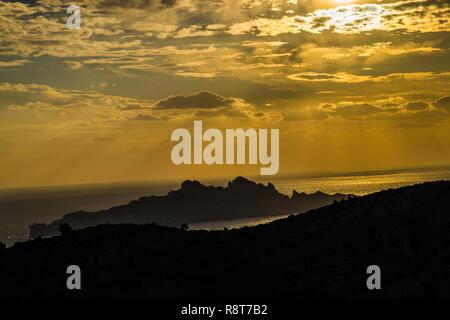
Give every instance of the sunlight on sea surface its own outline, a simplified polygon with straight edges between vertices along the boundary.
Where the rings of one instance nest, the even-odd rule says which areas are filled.
[[[262,217],[246,218],[238,219],[215,221],[209,222],[193,223],[189,225],[189,230],[223,230],[224,228],[231,229],[235,229],[239,228],[255,226],[261,224],[265,224],[283,218],[290,216],[288,215],[281,216]]]
[[[360,195],[364,195],[388,189],[393,189],[405,186],[418,184],[429,181],[450,180],[450,171],[437,171],[433,172],[416,172],[396,173],[376,175],[353,175],[330,177],[302,178],[298,179],[274,180],[272,182],[280,192],[291,196],[294,189],[299,192],[313,193],[319,191],[326,193],[338,193]]]

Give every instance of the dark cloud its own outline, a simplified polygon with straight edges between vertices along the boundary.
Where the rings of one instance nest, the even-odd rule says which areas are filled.
[[[135,117],[130,119],[131,120],[148,121],[152,121],[157,120],[159,119],[155,117],[150,115],[139,114]]]
[[[405,106],[407,110],[412,111],[419,111],[427,109],[429,105],[426,103],[419,101],[417,102],[411,102],[409,103]]]
[[[195,108],[200,109],[211,109],[231,105],[235,100],[231,98],[226,98],[211,92],[203,91],[186,96],[180,95],[172,96],[165,99],[159,101],[155,106],[156,108],[165,109]]]
[[[311,74],[299,74],[294,77],[298,79],[313,80],[326,80],[339,79],[339,78],[333,75],[325,74],[309,75]]]
[[[450,97],[445,97],[440,99],[434,103],[433,102],[433,106],[439,109],[446,110],[446,111],[450,111]]]
[[[427,0],[423,1],[418,1],[402,2],[398,5],[394,6],[394,9],[398,11],[404,11],[421,8],[433,6],[436,6],[441,8],[445,8],[449,7],[449,5],[448,0]]]
[[[132,9],[155,8],[161,7],[161,8],[174,6],[176,4],[176,0],[105,0],[101,1],[97,1],[93,2],[98,7],[106,8],[111,7],[128,8]]]
[[[313,29],[318,28],[324,27],[327,22],[331,20],[331,17],[323,16],[325,17],[320,17],[314,18],[313,23],[314,23],[312,27]]]
[[[388,102],[389,103],[385,103],[381,106],[385,109],[391,109],[396,108],[400,105],[398,103]]]
[[[397,106],[394,104],[393,103],[390,107],[389,105],[391,104],[387,103],[389,104],[384,104],[382,107],[382,111],[385,112],[391,113],[395,113],[399,111],[400,111],[401,108]]]
[[[118,108],[116,109],[123,111],[132,110],[136,110],[143,109],[143,108],[140,104],[136,103],[129,103],[129,104],[116,107]]]
[[[346,117],[364,116],[373,114],[378,113],[383,111],[383,109],[377,107],[366,103],[362,103],[360,104],[347,105],[345,106],[339,107],[335,109],[335,114],[338,115]]]
[[[38,1],[39,0],[3,0],[3,2],[19,2],[27,4],[32,5],[36,4]]]
[[[219,115],[219,113],[218,111],[200,110],[201,111],[196,111],[195,114],[196,117],[215,117]]]

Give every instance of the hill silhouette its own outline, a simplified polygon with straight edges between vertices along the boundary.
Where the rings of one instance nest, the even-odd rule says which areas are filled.
[[[328,206],[259,226],[226,231],[191,231],[155,225],[101,225],[76,231],[62,226],[63,235],[51,238],[31,240],[0,251],[0,296],[5,297],[42,298],[138,298],[158,300],[229,299],[264,299],[268,300],[329,299],[450,298],[450,181],[441,181],[384,191],[362,197],[339,201]],[[70,291],[66,289],[66,267],[73,264],[79,265],[82,271],[82,291]],[[369,291],[366,286],[366,268],[370,265],[379,265],[382,273],[382,290]]]
[[[137,224],[154,223],[167,226],[177,226],[197,222],[243,218],[282,215],[305,212],[310,209],[317,208],[348,197],[348,195],[338,194],[330,195],[320,192],[310,194],[293,192],[292,198],[278,192],[270,181],[267,186],[253,182],[242,177],[238,177],[225,187],[206,186],[197,181],[184,181],[179,190],[171,191],[166,196],[157,196],[143,197],[126,205],[120,206],[94,213],[82,211],[67,214],[61,219],[48,224],[31,224],[30,229],[30,237],[57,235],[59,224],[66,223],[75,229],[84,228],[101,224],[111,224],[132,223]]]

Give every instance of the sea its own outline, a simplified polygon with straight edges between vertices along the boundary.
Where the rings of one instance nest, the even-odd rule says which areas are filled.
[[[61,186],[22,188],[0,190],[0,241],[10,246],[16,242],[28,240],[28,226],[33,223],[47,223],[61,218],[64,214],[80,210],[91,211],[97,211],[128,203],[143,196],[167,194],[168,191],[178,189],[183,181],[149,181]],[[450,180],[450,168],[442,169],[424,169],[366,172],[341,174],[292,176],[283,178],[271,179],[251,178],[255,181],[266,184],[270,181],[281,193],[292,195],[293,190],[300,192],[313,193],[319,191],[332,194],[338,193],[360,195],[364,195],[388,189],[397,188],[429,181]],[[190,229],[218,230],[225,228],[231,229],[271,222],[285,216],[261,217],[197,223],[189,225]],[[199,180],[204,184],[226,186],[227,180]]]

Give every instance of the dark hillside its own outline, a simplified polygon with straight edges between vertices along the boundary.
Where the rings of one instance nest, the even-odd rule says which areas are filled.
[[[259,298],[274,299],[356,298],[450,298],[450,182],[433,182],[341,201],[319,209],[261,226],[227,231],[188,231],[154,225],[102,225],[77,231],[65,230],[64,235],[47,239],[35,239],[1,251],[0,266],[1,297],[112,298],[177,299]],[[73,292],[66,289],[66,267],[72,264],[80,265],[82,272],[82,290]],[[382,273],[382,291],[369,291],[366,287],[366,267],[374,264],[380,266]]]

